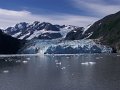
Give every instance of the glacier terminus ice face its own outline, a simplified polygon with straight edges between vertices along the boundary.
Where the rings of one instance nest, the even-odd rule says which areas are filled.
[[[53,40],[37,40],[31,41],[26,44],[24,48],[22,48],[20,52],[22,53],[29,54],[38,54],[36,53],[41,54],[74,54],[89,53],[110,53],[112,52],[112,48],[111,48],[107,46],[97,44],[92,40],[91,39],[83,40],[85,39],[81,40],[62,40],[57,39]]]

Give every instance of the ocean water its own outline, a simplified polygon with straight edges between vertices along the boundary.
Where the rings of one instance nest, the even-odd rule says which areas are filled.
[[[116,54],[82,54],[78,55],[11,55],[5,56],[7,55],[1,55],[0,58],[0,90],[120,90],[120,55]]]

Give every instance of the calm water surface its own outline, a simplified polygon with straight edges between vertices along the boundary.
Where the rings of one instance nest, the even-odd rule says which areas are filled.
[[[51,55],[31,56],[20,56],[4,57],[0,56],[0,90],[120,90],[120,55],[114,54],[100,54],[92,55],[89,54],[85,55]]]

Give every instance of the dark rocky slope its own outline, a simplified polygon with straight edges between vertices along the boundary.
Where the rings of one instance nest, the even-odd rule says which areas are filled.
[[[87,30],[85,34],[87,35],[89,33],[94,33],[88,38],[91,39],[96,39],[103,44],[106,44],[111,46],[117,50],[118,52],[120,49],[120,12],[107,16],[100,20],[96,22]]]
[[[81,28],[77,28],[69,32],[66,36],[65,40],[79,40],[79,37],[81,37],[84,29],[83,27],[79,27]]]
[[[24,43],[22,40],[19,40],[10,36],[5,34],[0,30],[0,54],[16,54],[19,49],[21,48]]]
[[[78,31],[74,33],[73,32],[74,36],[73,34],[70,39],[72,38],[72,41],[74,38],[74,40],[87,38],[90,39],[95,39],[95,41],[97,41],[102,44],[111,46],[117,50],[118,51],[120,51],[120,11],[114,14],[109,15],[100,20],[96,22],[83,34],[80,33],[82,32],[78,32]],[[66,37],[66,38],[67,39],[69,37]],[[68,36],[70,35],[66,35]]]

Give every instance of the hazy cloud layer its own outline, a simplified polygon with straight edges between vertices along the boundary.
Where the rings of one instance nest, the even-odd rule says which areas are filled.
[[[0,28],[6,28],[6,27],[15,25],[17,23],[22,22],[26,22],[31,23],[35,21],[45,22],[49,22],[55,24],[59,24],[64,25],[62,24],[71,25],[86,26],[89,24],[90,24],[96,21],[97,19],[98,21],[98,18],[86,16],[75,15],[67,14],[63,14],[47,15],[37,15],[32,13],[28,11],[17,11],[2,9],[0,9],[0,18],[1,16],[0,21]]]
[[[75,12],[70,13],[66,11],[67,12],[58,12],[58,10],[54,10],[57,12],[53,13],[52,14],[51,10],[45,14],[46,13],[41,14],[37,14],[31,13],[35,10],[29,10],[27,9],[19,11],[15,10],[9,10],[1,8],[0,9],[0,28],[6,28],[6,27],[15,25],[17,23],[22,22],[26,22],[31,23],[35,21],[45,22],[49,22],[55,24],[59,24],[63,25],[64,24],[69,25],[86,26],[93,23],[97,20],[102,18],[107,15],[115,13],[119,11],[120,11],[120,0],[66,0],[70,6],[69,8],[65,7],[67,8],[66,10],[72,11],[73,8]],[[46,9],[44,7],[43,10],[40,12],[46,11]],[[39,8],[36,8],[40,10],[41,10],[40,6]],[[28,8],[30,8],[29,5]],[[64,6],[63,3],[62,5]],[[64,11],[62,8],[61,9]]]

